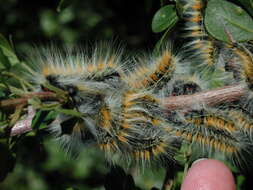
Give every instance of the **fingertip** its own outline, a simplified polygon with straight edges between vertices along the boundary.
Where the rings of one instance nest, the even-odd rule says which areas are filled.
[[[236,186],[235,184],[233,175],[229,168],[223,163],[220,161],[212,159],[202,159],[195,162],[194,162],[192,166],[189,170],[181,187],[181,190],[236,190]]]

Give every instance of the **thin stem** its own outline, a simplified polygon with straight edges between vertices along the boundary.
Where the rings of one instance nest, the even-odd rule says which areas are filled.
[[[28,100],[34,97],[36,97],[40,99],[51,99],[55,100],[57,97],[55,93],[49,92],[32,92],[34,93],[29,93],[24,96],[21,98],[9,99],[0,101],[0,108],[8,108],[15,107],[21,104],[22,104],[26,105],[28,102]]]

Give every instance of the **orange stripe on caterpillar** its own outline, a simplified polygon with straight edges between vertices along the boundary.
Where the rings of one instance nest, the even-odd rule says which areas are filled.
[[[84,70],[84,68],[79,65],[77,65],[74,67],[73,67],[69,65],[48,65],[44,64],[46,65],[42,65],[42,73],[44,76],[55,75],[63,76],[79,74],[83,72]]]
[[[128,91],[130,92],[126,92],[124,95],[124,103],[126,103],[126,104],[130,102],[134,103],[135,101],[135,103],[138,102],[145,101],[155,103],[159,103],[160,101],[156,98],[154,96],[143,93],[139,93],[132,91]]]
[[[157,156],[161,154],[165,154],[166,152],[165,148],[168,146],[168,145],[163,142],[160,143],[153,148],[152,149],[152,154],[153,152],[154,156]]]
[[[160,82],[162,78],[166,78],[170,79],[170,78],[172,74],[175,69],[175,63],[176,59],[172,54],[170,51],[167,50],[162,53],[161,57],[157,58],[154,63],[148,65],[142,66],[138,68],[131,74],[126,79],[132,87],[137,88],[146,88],[154,85],[158,82]]]
[[[227,144],[225,137],[224,138],[223,140],[219,139],[220,140],[212,138],[214,137],[207,136],[199,132],[193,134],[189,132],[185,131],[176,131],[175,135],[182,138],[187,141],[191,143],[197,143],[200,145],[208,146],[213,149],[225,153],[230,153],[228,154],[235,153],[236,153],[240,150],[236,150],[238,149],[232,145]]]
[[[43,64],[42,67],[42,73],[44,76],[55,75],[63,76],[76,75],[82,75],[83,73],[90,74],[95,74],[98,72],[108,71],[106,70],[109,69],[119,70],[117,65],[113,63],[113,58],[112,58],[107,61],[100,59],[96,64],[92,63],[85,65],[75,64],[77,65],[67,64],[49,64]]]
[[[169,68],[173,65],[171,65],[173,57],[170,51],[167,51],[163,52],[163,53],[160,59],[157,62],[157,66],[158,64],[157,68],[159,69],[156,69],[155,73],[164,73],[168,72],[168,68]]]
[[[118,147],[117,143],[116,142],[116,141],[111,139],[111,140],[105,143],[106,142],[99,144],[99,148],[105,152],[106,153],[112,153],[117,151]]]
[[[93,63],[87,65],[86,68],[89,73],[96,73],[101,71],[105,71],[107,69],[117,69],[117,65],[112,63],[111,61],[109,62],[103,62],[103,60],[99,60],[97,64],[93,64]]]
[[[191,7],[192,9],[196,11],[200,11],[203,7],[203,5],[202,1],[196,1]]]
[[[138,149],[133,151],[132,154],[134,156],[135,160],[139,161],[141,160],[150,161],[152,159],[158,159],[162,156],[168,156],[167,153],[168,153],[166,149],[168,148],[168,144],[164,143],[165,142],[161,142],[159,143],[154,145],[146,146],[148,147],[143,147],[143,149],[140,148],[142,147],[138,147]]]
[[[189,33],[189,37],[202,37],[203,36],[203,32],[200,30],[199,29],[199,28],[195,30],[193,30]],[[201,43],[200,46],[199,45],[198,47],[196,43],[196,47],[199,48],[201,47]]]
[[[100,123],[101,127],[107,130],[110,130],[111,126],[112,128],[111,123],[112,119],[110,111],[108,107],[106,106],[102,106],[101,110],[100,111],[101,119]]]
[[[204,117],[204,123],[205,125],[212,126],[216,128],[224,130],[224,131],[233,132],[236,130],[234,123],[232,121],[228,121],[221,117],[217,116],[206,116],[208,117]]]
[[[233,50],[234,51],[236,55],[238,55],[241,61],[241,62],[243,69],[243,74],[246,81],[249,85],[250,90],[252,85],[253,87],[253,59],[252,55],[251,55],[247,52],[236,47],[234,47]]]
[[[124,121],[122,125],[121,126],[122,128],[127,129],[131,128],[131,127],[128,122]]]
[[[203,61],[201,61],[200,65],[206,67],[210,67],[214,65],[215,64],[214,55],[213,57],[214,51],[214,44],[212,40],[207,35],[203,26],[203,18],[202,9],[204,5],[202,0],[188,0],[190,1],[185,1],[186,4],[184,5],[185,9],[185,11],[183,12],[187,27],[185,29],[188,33],[184,36],[192,39],[189,40],[191,40],[186,47],[191,47],[186,49],[188,50],[192,50],[196,52],[196,58],[199,57],[203,59]]]
[[[128,142],[127,137],[126,139],[124,135],[118,135],[117,137],[120,142],[127,143]]]
[[[247,134],[251,136],[252,139],[253,135],[253,120],[249,119],[251,118],[249,117],[241,111],[235,110],[230,110],[227,112],[228,116],[229,117],[230,117],[235,121],[236,125],[237,128],[243,131]]]
[[[201,22],[203,18],[202,19],[202,15],[198,14],[193,16],[192,16],[188,19],[187,20],[191,21],[189,22],[193,22],[197,23]]]
[[[207,127],[211,127],[225,131],[229,132],[230,133],[236,131],[236,129],[235,125],[232,121],[222,117],[221,115],[208,115],[206,116],[195,117],[187,119],[186,120],[187,122],[192,123],[198,125],[203,125]]]

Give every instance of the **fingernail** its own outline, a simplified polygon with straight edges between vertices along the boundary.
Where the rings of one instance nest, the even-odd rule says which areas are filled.
[[[191,164],[193,165],[199,162],[199,161],[206,160],[208,159],[206,158],[201,158],[196,160]]]

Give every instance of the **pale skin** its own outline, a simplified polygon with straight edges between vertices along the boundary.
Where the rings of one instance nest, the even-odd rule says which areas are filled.
[[[212,159],[202,159],[198,161],[197,161],[193,164],[189,170],[181,187],[181,190],[236,190],[236,187],[233,175],[229,168],[223,163],[220,161]]]

